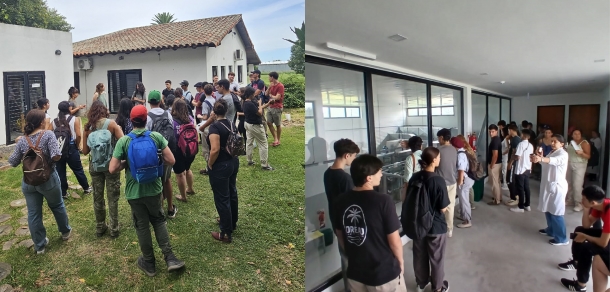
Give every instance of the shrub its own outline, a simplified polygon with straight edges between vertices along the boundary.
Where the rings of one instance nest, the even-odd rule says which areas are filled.
[[[305,96],[305,78],[302,74],[283,72],[279,74],[279,81],[283,84],[285,89],[284,106],[286,108],[304,108]]]

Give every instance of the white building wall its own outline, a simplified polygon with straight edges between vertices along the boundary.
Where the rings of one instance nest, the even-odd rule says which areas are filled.
[[[172,80],[172,88],[177,88],[182,80],[189,80],[189,90],[194,93],[196,89],[192,86],[198,82],[207,80],[207,71],[202,69],[206,67],[206,53],[205,48],[200,47],[195,49],[187,48],[175,50],[147,51],[143,53],[137,52],[126,54],[95,56],[88,57],[93,59],[93,69],[84,71],[80,70],[80,88],[81,94],[79,98],[82,104],[86,103],[89,107],[92,103],[92,99],[95,92],[96,85],[101,82],[108,88],[108,71],[119,70],[142,69],[142,80],[147,92],[154,90],[162,91],[165,87],[165,80]],[[77,70],[76,63],[81,59],[87,59],[84,57],[79,58],[74,58],[72,70]],[[129,97],[136,88],[127,90]],[[123,60],[118,59],[123,56]]]
[[[57,105],[60,101],[68,99],[67,90],[73,85],[72,40],[72,33],[5,24],[0,24],[0,55],[2,59],[0,63],[0,72],[45,71],[46,96],[50,101],[51,107],[48,112],[52,117],[58,114]],[[4,80],[0,77],[0,112],[4,117],[5,111]],[[0,128],[0,145],[6,144],[6,128],[4,124]],[[62,55],[55,55],[55,50],[60,50]]]
[[[248,74],[249,74],[246,56],[245,47],[240,35],[235,28],[234,31],[225,36],[218,47],[207,47],[206,51],[207,67],[205,68],[210,80],[207,81],[212,81],[213,74],[212,73],[212,66],[218,66],[218,75],[220,79],[226,79],[229,72],[230,72],[228,66],[232,66],[236,76],[236,81],[239,75],[238,72],[238,66],[242,66],[242,81],[239,85],[244,86],[249,83],[249,79]],[[239,49],[244,57],[240,60],[234,60],[234,52]],[[225,65],[225,76],[221,76],[221,67]]]

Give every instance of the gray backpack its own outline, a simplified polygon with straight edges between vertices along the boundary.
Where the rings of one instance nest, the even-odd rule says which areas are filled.
[[[112,157],[113,150],[112,141],[112,134],[107,128],[111,119],[106,119],[103,125],[102,129],[98,129],[89,134],[87,140],[87,144],[91,151],[90,154],[90,166],[94,172],[103,172],[108,171],[109,167],[109,163]]]

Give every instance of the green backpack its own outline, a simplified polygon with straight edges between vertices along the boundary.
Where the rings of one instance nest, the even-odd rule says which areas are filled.
[[[109,167],[109,163],[112,157],[113,149],[112,142],[112,136],[111,132],[107,129],[110,119],[106,119],[102,128],[94,131],[88,136],[87,140],[87,144],[90,149],[90,167],[92,171],[99,172],[103,172],[108,171]]]

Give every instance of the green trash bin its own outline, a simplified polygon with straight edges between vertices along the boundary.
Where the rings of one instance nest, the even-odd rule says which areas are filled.
[[[484,191],[484,179],[481,179],[476,181],[475,182],[473,186],[474,198],[474,200],[477,202],[481,201],[483,197]]]

